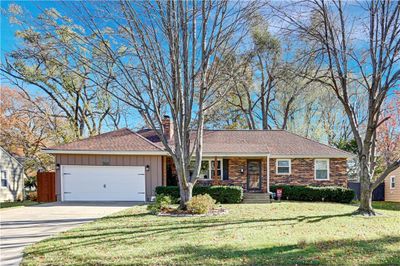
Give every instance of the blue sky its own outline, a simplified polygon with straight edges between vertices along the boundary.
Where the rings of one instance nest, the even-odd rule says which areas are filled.
[[[16,40],[14,37],[15,30],[17,30],[19,26],[10,24],[7,16],[1,15],[1,41],[0,46],[2,59],[5,51],[6,53],[14,48],[16,44]],[[40,8],[48,8],[53,7],[61,10],[62,4],[58,1],[5,1],[1,0],[0,3],[2,9],[7,9],[10,4],[16,4],[20,5],[24,9],[28,10],[32,15],[36,15],[40,13]]]
[[[61,2],[57,1],[6,1],[0,0],[1,8],[6,10],[10,4],[17,4],[34,16],[37,16],[43,9],[50,8],[55,8],[63,14],[68,16],[68,10],[65,9],[65,5]],[[16,25],[11,25],[8,20],[7,16],[1,15],[1,23],[0,25],[1,31],[0,49],[2,61],[4,57],[4,53],[8,52],[12,50],[18,45],[17,40],[14,36],[15,32],[19,27]],[[354,2],[349,1],[351,2],[347,2],[347,12],[352,15],[359,15],[361,10],[358,8],[354,7]],[[270,27],[271,32],[275,33],[279,33],[279,29],[282,25],[281,22],[272,20]],[[358,39],[365,41],[364,37],[360,30],[358,33],[362,36],[357,36],[357,40]]]

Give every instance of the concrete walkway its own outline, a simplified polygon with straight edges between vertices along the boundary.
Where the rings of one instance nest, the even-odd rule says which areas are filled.
[[[0,266],[11,265],[20,265],[23,250],[26,246],[44,239],[55,234],[77,226],[111,214],[133,206],[138,203],[126,202],[115,202],[101,203],[97,202],[93,203],[87,202],[60,203],[58,202],[26,207],[15,208],[0,210]]]

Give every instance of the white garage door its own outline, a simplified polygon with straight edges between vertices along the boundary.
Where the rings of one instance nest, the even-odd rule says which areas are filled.
[[[63,165],[61,169],[62,179],[62,186],[63,200],[66,201],[145,201],[145,166],[79,166]]]

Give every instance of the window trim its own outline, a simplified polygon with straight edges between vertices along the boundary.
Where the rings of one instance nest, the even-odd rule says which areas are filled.
[[[328,159],[314,159],[314,180],[319,181],[329,181],[330,179],[330,160]],[[317,161],[326,161],[327,163],[327,178],[325,179],[317,179]]]
[[[210,178],[207,180],[212,180],[214,176],[214,174],[212,168],[212,161],[214,161],[214,159],[209,159],[209,174]],[[220,179],[223,180],[223,159],[218,157],[217,162],[220,161],[220,170],[221,174]]]
[[[291,159],[276,159],[276,174],[279,175],[291,175]],[[289,163],[289,172],[287,173],[280,173],[278,169],[279,161],[288,161]]]
[[[390,189],[396,189],[396,183],[395,176],[390,176],[389,180],[390,182],[389,181]],[[394,186],[391,185],[394,184]]]
[[[5,170],[1,170],[0,173],[1,177],[0,175],[0,187],[3,188],[8,188],[8,184],[9,182],[8,183],[7,171]],[[6,181],[6,185],[4,187],[2,183],[3,182],[4,179]]]
[[[213,172],[211,164],[212,164],[212,161],[214,161],[214,158],[209,158],[211,159],[202,159],[202,163],[203,161],[207,161],[209,165],[208,171],[209,177],[208,179],[199,177],[198,180],[205,180],[205,181],[209,180],[213,180]],[[217,161],[220,161],[220,167],[221,175],[220,177],[222,181],[224,176],[223,169],[223,158],[218,158]]]

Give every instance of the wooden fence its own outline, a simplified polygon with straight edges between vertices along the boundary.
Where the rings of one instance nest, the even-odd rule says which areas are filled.
[[[37,175],[37,201],[40,202],[52,202],[56,201],[55,182],[55,172],[38,172]]]

